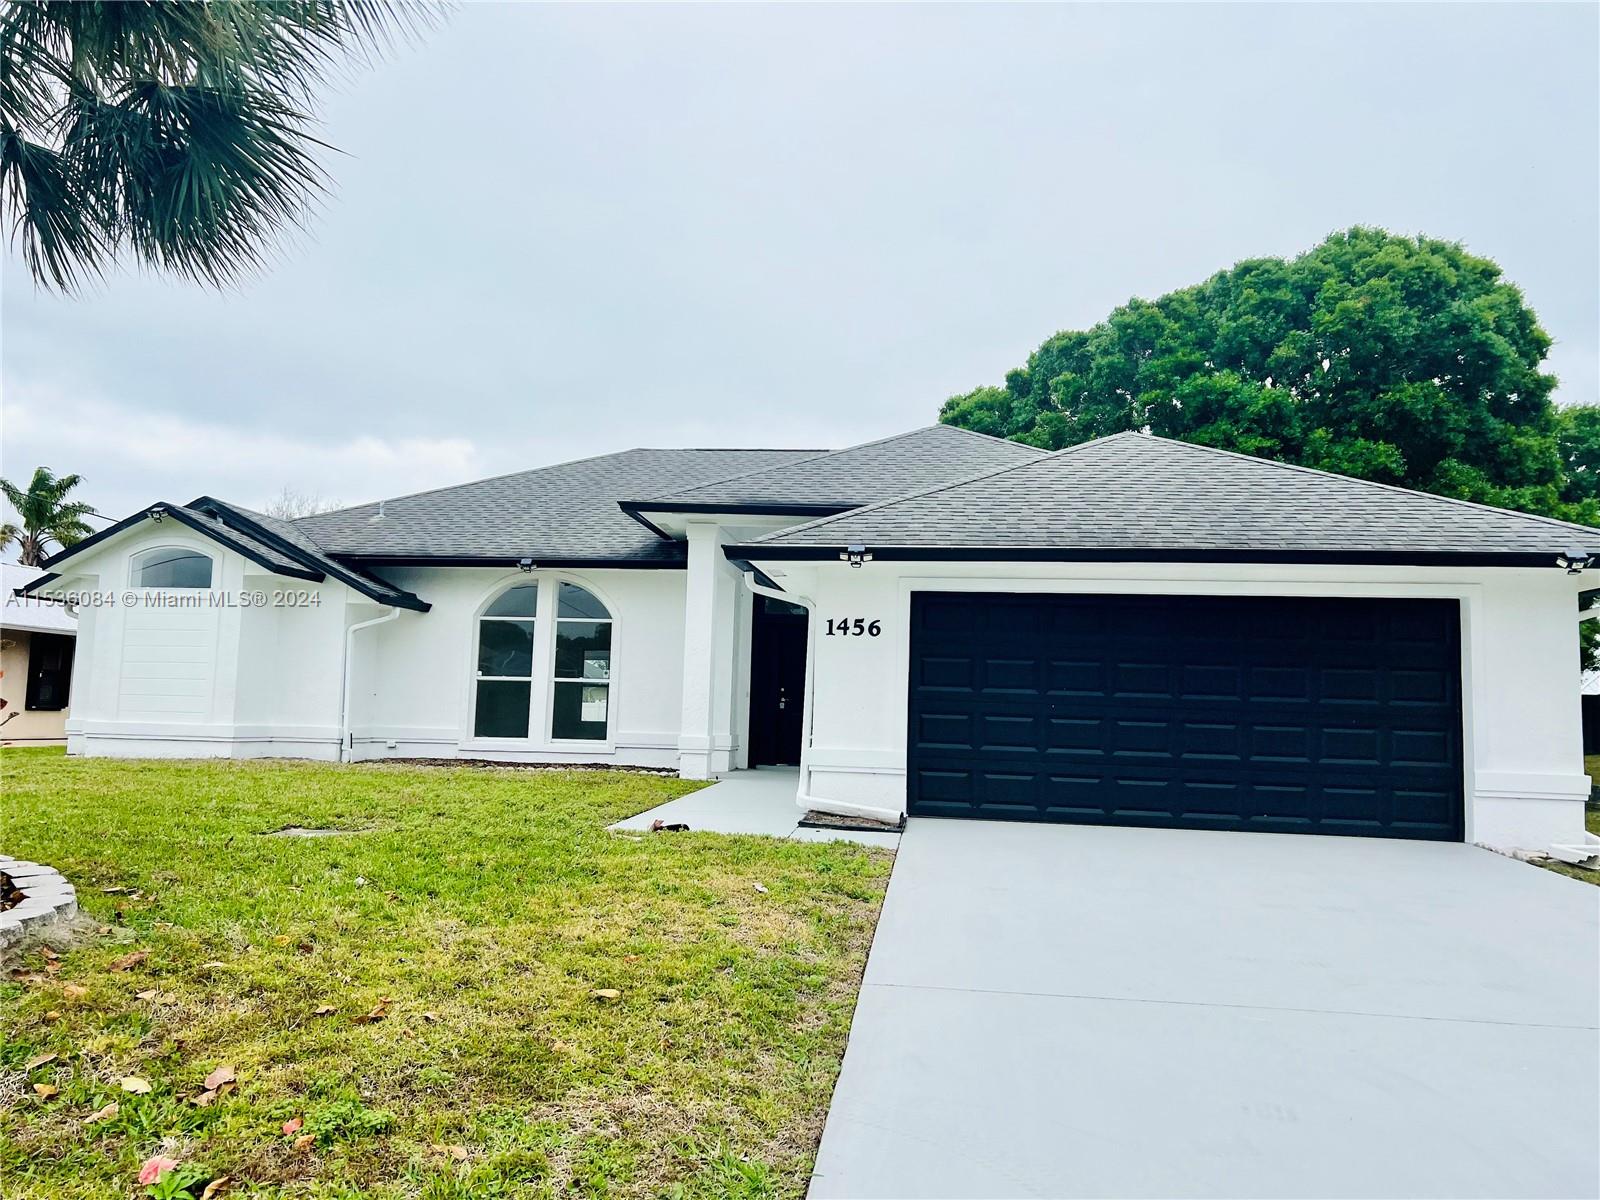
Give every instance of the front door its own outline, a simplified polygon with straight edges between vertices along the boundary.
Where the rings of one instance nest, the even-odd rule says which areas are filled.
[[[749,718],[749,766],[799,764],[802,741],[808,617],[805,609],[767,597],[756,597],[753,606],[750,713]]]

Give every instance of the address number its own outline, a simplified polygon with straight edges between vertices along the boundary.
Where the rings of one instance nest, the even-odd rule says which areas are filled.
[[[861,636],[878,637],[881,633],[881,622],[877,620],[867,621],[861,618],[828,619],[826,632],[828,636]]]

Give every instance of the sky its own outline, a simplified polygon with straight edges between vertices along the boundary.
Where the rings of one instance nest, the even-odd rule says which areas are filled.
[[[264,271],[225,293],[128,271],[73,299],[36,291],[9,252],[0,284],[0,474],[19,482],[39,464],[85,476],[82,495],[109,517],[206,493],[260,507],[285,488],[350,504],[635,446],[839,447],[932,423],[944,398],[1001,378],[1052,332],[1091,325],[1120,303],[1195,283],[1244,257],[1290,256],[1355,223],[1455,240],[1503,265],[1551,333],[1559,402],[1600,401],[1600,8],[1593,5],[1155,5],[984,7],[545,7],[467,3],[414,43],[329,90],[320,111],[336,188],[303,233],[287,240]]]

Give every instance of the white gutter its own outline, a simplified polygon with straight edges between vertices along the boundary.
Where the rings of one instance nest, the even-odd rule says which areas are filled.
[[[402,610],[393,606],[384,615],[350,625],[345,632],[340,701],[340,719],[339,762],[348,762],[353,756],[349,711],[353,660],[354,635],[357,631],[398,619]]]
[[[820,806],[810,794],[810,771],[809,762],[812,743],[815,630],[809,627],[815,608],[815,601],[807,596],[764,586],[756,582],[754,572],[747,571],[742,573],[746,588],[754,595],[771,598],[802,607],[808,612],[808,633],[806,647],[806,665],[803,696],[801,759],[799,764],[800,782],[796,799],[797,806],[804,812]]]

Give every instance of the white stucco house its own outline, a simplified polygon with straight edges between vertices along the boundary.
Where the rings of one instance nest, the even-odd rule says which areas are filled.
[[[68,748],[76,754],[138,756],[448,757],[648,765],[702,779],[765,763],[798,765],[797,805],[892,820],[901,814],[1455,840],[1534,850],[1584,841],[1576,612],[1579,590],[1594,587],[1600,531],[1140,435],[1120,434],[1051,454],[942,425],[839,451],[637,449],[285,522],[214,499],[155,504],[54,558],[39,590],[77,597],[80,619]]]

